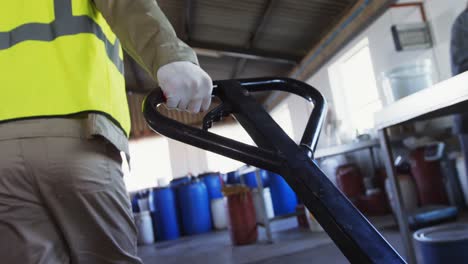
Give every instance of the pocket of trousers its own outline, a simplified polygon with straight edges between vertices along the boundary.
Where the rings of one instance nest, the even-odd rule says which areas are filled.
[[[49,178],[55,182],[56,186],[64,191],[76,191],[84,193],[102,191],[108,189],[112,181],[110,169],[110,163],[114,161],[109,155],[105,141],[101,139],[58,138],[57,138],[51,138],[48,147],[48,157],[49,161],[48,168]]]

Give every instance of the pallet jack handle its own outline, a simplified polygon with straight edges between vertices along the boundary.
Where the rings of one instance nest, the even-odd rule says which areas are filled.
[[[296,193],[300,199],[314,216],[334,242],[351,263],[361,264],[366,263],[406,263],[372,225],[334,185],[320,169],[312,158],[315,150],[326,113],[326,101],[318,90],[302,82],[287,78],[257,78],[253,79],[214,81],[213,95],[221,99],[222,103],[207,113],[203,121],[203,129],[192,127],[176,121],[161,114],[158,110],[158,106],[164,103],[165,97],[160,89],[156,89],[149,94],[143,104],[143,113],[150,128],[163,135],[190,145],[204,149],[281,175]],[[314,108],[310,116],[303,136],[299,146],[286,134],[264,109],[250,95],[250,93],[276,90],[299,95],[312,104]],[[251,137],[258,147],[252,146],[227,138],[215,134],[208,131],[212,124],[229,115],[233,115]]]

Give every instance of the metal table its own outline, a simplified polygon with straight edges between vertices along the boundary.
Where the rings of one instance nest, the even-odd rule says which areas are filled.
[[[412,234],[409,229],[408,222],[408,215],[403,206],[401,192],[397,183],[395,169],[392,162],[394,159],[389,138],[388,129],[394,126],[416,121],[420,121],[453,114],[467,112],[468,108],[468,72],[454,77],[428,88],[404,98],[386,107],[379,112],[375,114],[375,125],[378,130],[379,138],[382,151],[382,158],[394,193],[396,198],[396,211],[399,227],[403,237],[403,242],[406,250],[407,260],[409,264],[416,264],[415,254],[412,242]]]
[[[359,151],[368,149],[369,153],[371,162],[371,171],[375,172],[376,166],[376,162],[374,154],[374,148],[380,147],[379,140],[375,139],[366,140],[357,142],[353,142],[346,144],[339,145],[326,148],[317,149],[313,157],[317,160],[325,159],[326,158],[345,154]]]
[[[335,156],[353,152],[368,149],[371,151],[374,150],[372,149],[379,146],[379,141],[375,139],[370,139],[372,140],[367,140],[358,142],[354,142],[346,144],[325,148],[321,148],[317,149],[314,155],[315,160],[316,159],[320,159]]]

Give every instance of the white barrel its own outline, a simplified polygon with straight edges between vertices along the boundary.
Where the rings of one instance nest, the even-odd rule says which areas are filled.
[[[274,217],[273,203],[272,200],[271,193],[269,188],[264,188],[263,191],[263,197],[261,196],[258,188],[253,190],[253,195],[254,203],[256,214],[257,223],[265,223],[265,215],[263,209],[263,200],[265,203],[265,208],[267,219],[270,219]]]
[[[456,162],[456,167],[458,174],[459,180],[464,197],[466,205],[468,206],[468,179],[466,173],[465,157],[461,154],[457,157]]]
[[[405,174],[401,174],[397,176],[397,177],[401,192],[403,203],[407,212],[411,212],[418,208],[418,199],[416,187],[414,181],[410,175]],[[396,212],[396,199],[393,194],[389,178],[387,178],[385,182],[385,187],[388,197],[391,206],[394,213]]]
[[[138,213],[134,213],[135,222],[137,229],[138,237],[137,235],[138,244],[141,245],[146,245],[154,243],[154,234],[151,216],[149,211],[145,211]]]
[[[227,219],[226,202],[226,198],[224,197],[222,198],[212,199],[211,202],[211,210],[214,227],[215,229],[219,230],[226,229],[227,227]]]

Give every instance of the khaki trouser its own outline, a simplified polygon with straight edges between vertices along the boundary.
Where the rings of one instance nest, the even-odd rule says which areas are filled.
[[[18,139],[0,140],[0,262],[5,264],[52,263],[141,263],[136,254],[136,231],[129,202],[122,177],[119,152],[103,138],[88,139],[69,137],[38,137]]]

